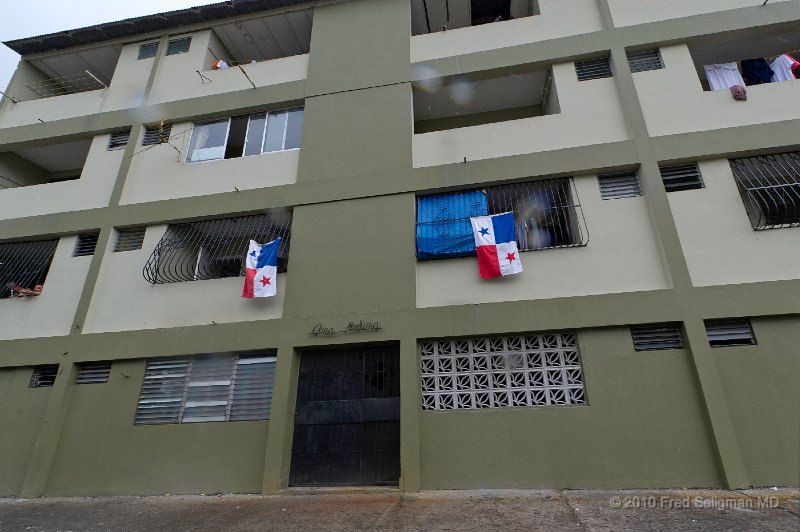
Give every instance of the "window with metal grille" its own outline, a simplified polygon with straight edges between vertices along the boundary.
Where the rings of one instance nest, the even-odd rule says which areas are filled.
[[[590,60],[575,62],[576,73],[579,81],[584,81],[611,77],[613,76],[609,57]]]
[[[143,269],[143,276],[148,282],[156,284],[235,277],[244,275],[244,259],[251,239],[263,244],[281,238],[278,253],[278,272],[285,272],[287,268],[291,233],[292,212],[277,213],[218,219],[171,225],[158,243]]]
[[[140,45],[137,60],[141,60],[155,57],[158,49],[158,42],[153,42]]]
[[[750,321],[746,319],[728,319],[724,320],[705,320],[705,326],[708,340],[711,347],[723,347],[741,345],[755,345],[756,341],[751,326]]]
[[[680,329],[678,324],[674,323],[663,323],[630,327],[630,330],[635,350],[638,351],[645,351],[671,349],[680,349],[683,347]]]
[[[34,367],[30,384],[30,387],[51,387],[53,386],[58,373],[59,365],[45,365]]]
[[[632,52],[630,51],[626,53],[631,73],[651,70],[662,69],[664,68],[659,49],[651,49],[649,50],[636,51]]]
[[[174,55],[188,52],[190,48],[191,41],[191,37],[184,37],[182,38],[169,40],[166,52],[166,55]]]
[[[754,230],[760,230],[800,226],[800,151],[778,154],[735,159],[729,161],[742,199]]]
[[[416,243],[418,260],[441,259],[476,255],[470,217],[513,212],[515,220],[515,230],[518,249],[524,251],[555,248],[585,246],[588,241],[588,233],[580,204],[571,178],[559,178],[517,184],[494,186],[479,190],[417,197]]]
[[[705,188],[702,179],[697,163],[690,163],[688,164],[660,167],[660,171],[663,183],[667,192],[671,192],[694,189]]]
[[[7,298],[33,296],[40,294],[47,275],[59,240],[48,240],[46,241],[20,242],[0,244],[0,299]]]
[[[579,352],[575,333],[553,333],[538,335],[479,338],[464,340],[426,341],[420,343],[422,410],[449,410],[558,405],[574,405],[586,403]]]
[[[111,133],[107,147],[107,150],[111,151],[112,150],[122,149],[126,147],[129,139],[130,130],[115,132]]]
[[[91,232],[78,234],[73,256],[86,256],[94,254],[99,235],[99,231],[95,231]]]
[[[159,126],[147,127],[146,126],[142,141],[142,146],[155,145],[168,142],[170,138],[171,128],[171,124],[160,124]]]
[[[203,355],[188,357],[149,359],[133,424],[156,424],[254,420],[269,419],[275,372],[276,356],[270,351],[253,353]]]
[[[615,199],[638,196],[642,195],[637,173],[634,171],[601,175],[598,175],[598,181],[602,199],[605,200]]]
[[[114,252],[120,252],[137,250],[142,248],[144,238],[146,230],[146,226],[137,226],[139,227],[123,228],[125,229],[117,228],[117,238],[114,249]]]
[[[76,384],[90,384],[107,383],[110,374],[112,363],[111,361],[107,361],[103,362],[92,362],[79,364],[76,379]]]

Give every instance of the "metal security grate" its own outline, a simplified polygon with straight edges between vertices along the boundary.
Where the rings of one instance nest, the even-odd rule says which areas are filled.
[[[94,254],[99,235],[99,230],[87,233],[78,234],[73,256],[86,256]]]
[[[171,130],[171,124],[164,124],[159,126],[147,127],[146,126],[142,141],[142,146],[155,145],[169,142]]]
[[[108,361],[103,362],[98,362],[84,363],[79,365],[76,380],[76,384],[92,384],[107,383],[110,374],[112,362]]]
[[[53,386],[58,373],[59,365],[45,365],[41,366],[38,366],[33,369],[32,378],[31,377],[30,387],[51,387]]]
[[[170,225],[165,234],[158,243],[143,269],[143,276],[149,282],[155,284],[244,276],[244,258],[251,239],[263,244],[280,237],[281,241],[278,253],[278,271],[285,272],[287,267],[291,233],[292,212],[284,212]]]
[[[705,320],[706,333],[711,347],[721,347],[741,345],[755,345],[756,343],[749,320],[745,319],[740,319],[736,320]]]
[[[166,55],[174,55],[188,52],[190,48],[191,41],[191,37],[186,37],[184,38],[169,40],[166,52]]]
[[[611,68],[609,56],[604,58],[575,62],[576,73],[579,81],[584,81],[612,77],[613,75]]]
[[[114,252],[121,252],[137,250],[142,248],[144,238],[146,230],[146,226],[138,226],[129,228],[117,229],[117,240],[114,248]]]
[[[129,140],[130,130],[120,131],[111,133],[107,147],[108,151],[114,150],[121,149],[126,147]]]
[[[645,50],[626,53],[631,73],[660,69],[663,69],[664,67],[660,54],[659,49],[652,49],[648,50]]]
[[[429,341],[420,343],[422,403],[422,410],[446,410],[586,404],[579,353],[575,333],[556,333],[539,335],[482,338],[465,340]]]
[[[633,171],[629,172],[624,172],[601,175],[597,176],[602,199],[605,200],[615,199],[638,196],[642,195],[637,173],[638,172]]]
[[[140,60],[152,58],[156,56],[158,48],[158,42],[153,42],[140,45],[137,60]]]
[[[0,299],[14,297],[21,297],[39,295],[46,278],[59,240],[48,240],[46,241],[22,242],[0,244]]]
[[[671,192],[694,189],[699,189],[704,187],[699,168],[696,162],[688,164],[660,167],[660,171],[663,183],[667,192]]]
[[[276,358],[273,351],[256,353],[208,355],[149,360],[134,420],[134,424],[155,424],[268,419],[274,381]]]
[[[743,201],[754,230],[760,230],[800,226],[800,151],[779,154],[736,159],[729,161]]]
[[[679,325],[675,323],[665,323],[630,327],[630,330],[635,350],[638,351],[645,351],[669,349],[681,349],[683,346]]]

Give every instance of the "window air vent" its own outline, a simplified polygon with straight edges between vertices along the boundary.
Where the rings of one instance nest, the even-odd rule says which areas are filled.
[[[120,131],[111,133],[107,148],[107,150],[115,150],[125,148],[129,140],[130,130]]]
[[[169,141],[171,129],[171,124],[164,124],[163,126],[147,127],[145,129],[145,133],[142,140],[142,146],[155,145],[167,142]]]
[[[699,189],[704,187],[700,172],[697,163],[688,164],[665,167],[661,167],[660,171],[665,188],[667,192],[695,189]]]
[[[612,77],[612,74],[609,57],[604,58],[575,62],[575,67],[577,75],[579,81],[584,81],[596,79]]]
[[[115,245],[114,252],[121,252],[141,249],[145,234],[146,226],[117,229],[117,240]]]
[[[33,371],[30,387],[49,387],[53,386],[58,373],[59,365],[44,365],[35,367]]]
[[[741,345],[755,345],[756,343],[749,320],[745,319],[739,319],[737,320],[709,320],[705,321],[706,333],[711,347],[721,347]]]
[[[169,40],[166,52],[166,55],[174,55],[188,52],[190,47],[191,37],[187,37],[178,39]]]
[[[94,362],[81,364],[78,369],[76,384],[90,384],[107,383],[110,373],[112,362],[107,361],[105,362]]]
[[[158,42],[153,42],[140,45],[137,60],[141,60],[155,57],[158,49]]]
[[[95,232],[83,233],[78,235],[74,251],[73,256],[84,256],[93,255],[96,247],[99,235],[99,231],[93,231]]]
[[[651,49],[649,50],[645,50],[633,52],[627,52],[627,58],[631,72],[633,73],[651,70],[663,69],[664,66],[658,49]]]
[[[630,329],[635,351],[645,351],[669,349],[679,349],[683,348],[681,335],[678,324],[670,323],[630,327]]]
[[[634,171],[629,172],[624,172],[602,175],[597,176],[602,199],[605,200],[622,198],[638,196],[642,195],[638,179],[638,174]]]

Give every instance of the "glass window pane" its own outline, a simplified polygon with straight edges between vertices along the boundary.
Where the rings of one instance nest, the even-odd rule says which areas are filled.
[[[261,152],[264,135],[264,131],[266,123],[266,113],[262,113],[250,116],[244,152],[244,156],[260,154]]]
[[[274,113],[269,113],[268,118],[267,129],[263,152],[271,152],[283,150],[283,142],[285,129],[287,118],[287,112],[285,111]]]
[[[299,148],[301,143],[301,138],[304,110],[303,108],[290,110],[288,113],[288,122],[284,149],[290,149]]]
[[[229,118],[219,120],[202,124],[196,124],[193,129],[189,150],[188,158],[188,162],[194,162],[218,159],[224,158],[225,144],[228,128]]]

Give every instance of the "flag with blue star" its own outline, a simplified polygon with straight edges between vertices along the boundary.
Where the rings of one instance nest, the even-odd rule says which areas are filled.
[[[482,278],[492,278],[519,273],[523,271],[516,242],[514,217],[512,212],[488,216],[470,217],[478,259],[479,273]]]
[[[245,260],[246,266],[246,274],[242,297],[246,298],[263,297],[270,297],[276,295],[277,275],[277,257],[281,239],[279,238],[262,245],[251,239]]]

